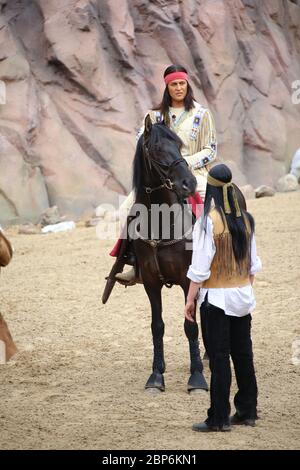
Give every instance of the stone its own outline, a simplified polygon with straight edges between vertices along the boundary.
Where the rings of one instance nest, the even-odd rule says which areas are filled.
[[[100,217],[97,217],[90,219],[85,222],[85,226],[88,227],[94,227],[98,225],[98,223],[103,219]]]
[[[299,348],[293,350],[293,357],[299,357],[300,359],[300,347],[297,347]]]
[[[295,339],[292,343],[292,350],[294,351],[300,348],[300,339]]]
[[[59,223],[62,219],[62,218],[59,213],[58,207],[57,206],[53,206],[49,208],[41,215],[40,223],[42,227],[53,224]]]
[[[275,190],[271,187],[265,185],[261,185],[255,189],[255,197],[258,198],[267,197],[271,197],[275,195]]]
[[[19,234],[32,235],[37,234],[41,234],[41,230],[40,226],[37,226],[29,223],[29,224],[20,225],[18,231]]]
[[[105,206],[101,205],[100,205],[96,208],[95,213],[96,217],[102,218],[103,217],[104,217],[107,211],[107,208]]]
[[[285,175],[279,179],[276,185],[276,190],[280,192],[288,192],[298,190],[300,187],[298,183],[298,180],[296,176],[292,174],[288,174],[286,175]]]
[[[300,106],[294,102],[299,93],[292,89],[300,75],[300,1],[217,0],[156,1],[134,0],[63,0],[30,0],[10,1],[1,0],[0,34],[0,76],[6,90],[6,104],[0,104],[0,223],[38,222],[47,208],[57,206],[59,212],[73,219],[94,217],[97,206],[108,202],[118,208],[118,198],[131,190],[132,162],[134,157],[137,131],[147,110],[160,102],[164,90],[163,71],[171,62],[182,63],[187,67],[196,99],[211,110],[216,121],[219,158],[232,163],[234,178],[240,186],[274,186],[290,165],[291,156],[300,145]]]
[[[292,357],[291,361],[293,365],[298,366],[300,365],[300,357]]]

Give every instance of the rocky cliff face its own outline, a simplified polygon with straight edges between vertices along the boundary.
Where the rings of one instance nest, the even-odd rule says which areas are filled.
[[[124,194],[130,189],[131,167],[135,145],[135,133],[146,110],[159,102],[164,88],[162,73],[169,63],[182,63],[188,68],[196,98],[213,111],[217,126],[220,158],[230,162],[240,183],[273,185],[286,170],[293,153],[300,144],[300,105],[292,103],[292,94],[300,99],[291,85],[300,78],[300,2],[287,0],[30,0],[0,0],[0,78],[6,87],[6,104],[0,104],[0,220],[30,219],[35,221],[47,207],[56,204],[62,213],[79,216],[103,202],[116,202],[118,193]]]

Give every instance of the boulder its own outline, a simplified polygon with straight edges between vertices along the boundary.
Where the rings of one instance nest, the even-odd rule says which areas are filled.
[[[97,217],[90,219],[86,221],[85,222],[85,226],[88,227],[93,227],[97,226],[102,219],[101,217]]]
[[[296,176],[292,174],[288,174],[286,175],[285,175],[279,179],[276,185],[276,190],[280,192],[288,192],[298,190],[300,187],[298,183],[298,180]]]
[[[160,102],[165,87],[162,77],[164,69],[171,63],[182,63],[187,67],[196,99],[211,110],[216,120],[219,157],[234,168],[234,178],[239,185],[267,185],[273,187],[288,171],[291,157],[300,146],[300,105],[292,101],[293,87],[300,76],[300,5],[297,1],[221,0],[152,1],[136,0],[77,0],[46,0],[0,0],[1,9],[0,28],[0,80],[6,91],[6,102],[0,105],[0,222],[10,223],[37,222],[46,209],[56,205],[60,213],[75,219],[93,217],[99,204],[108,203],[118,207],[118,196],[127,194],[131,188],[132,162],[134,156],[137,131],[147,110]]]
[[[267,197],[271,197],[275,195],[275,190],[271,187],[265,185],[261,185],[255,189],[255,197],[258,198]]]
[[[41,234],[41,227],[30,223],[22,225],[20,225],[18,231],[19,234],[30,235]]]
[[[46,209],[46,211],[41,215],[40,222],[41,226],[44,227],[44,226],[59,223],[62,219],[62,217],[61,217],[57,206],[53,206]]]

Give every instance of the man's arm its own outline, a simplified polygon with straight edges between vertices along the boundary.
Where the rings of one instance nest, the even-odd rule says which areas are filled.
[[[202,167],[212,162],[216,159],[217,154],[217,150],[216,131],[214,121],[212,115],[208,109],[203,116],[199,130],[197,136],[197,148],[200,150],[192,155],[184,157],[188,164],[192,169],[197,169]]]
[[[201,287],[202,283],[197,283],[193,281],[190,282],[189,290],[186,302],[184,313],[186,319],[192,322],[196,321],[195,320],[195,301],[200,287]]]

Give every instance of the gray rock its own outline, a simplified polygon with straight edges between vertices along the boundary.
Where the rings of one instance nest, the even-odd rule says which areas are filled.
[[[53,206],[49,208],[42,214],[40,221],[41,226],[43,227],[45,226],[59,223],[61,221],[61,217],[57,206]]]
[[[95,217],[97,218],[93,218],[86,221],[85,224],[86,227],[93,227],[97,226],[100,221],[102,221],[102,218],[100,217]]]
[[[254,188],[264,183],[272,187],[285,173],[289,157],[300,145],[300,108],[292,103],[291,77],[300,77],[300,40],[296,33],[300,24],[300,9],[296,2],[268,1],[228,1],[192,0],[187,1],[103,0],[63,0],[34,0],[10,1],[0,0],[0,5],[4,5],[0,20],[0,75],[6,86],[7,103],[1,106],[0,143],[0,221],[29,220],[36,222],[47,207],[56,205],[60,213],[72,218],[94,213],[94,209],[102,203],[118,204],[118,195],[128,193],[131,188],[132,161],[135,147],[135,135],[147,110],[160,102],[164,88],[162,74],[171,59],[187,66],[197,101],[212,109],[217,127],[218,150],[225,162],[232,160],[235,168],[234,179],[240,185],[251,184]]]
[[[18,233],[21,234],[30,235],[37,234],[41,234],[41,229],[40,227],[30,223],[28,224],[26,224],[19,226]]]
[[[107,208],[102,206],[103,205],[100,205],[96,208],[95,213],[96,217],[103,218],[105,215],[107,211]]]
[[[300,188],[298,182],[297,178],[295,175],[291,174],[286,174],[288,175],[285,175],[279,179],[276,185],[276,190],[280,192],[288,192],[297,190]]]
[[[261,185],[255,189],[255,197],[257,198],[266,197],[270,197],[275,195],[275,191],[274,189],[270,187],[265,185]]]

